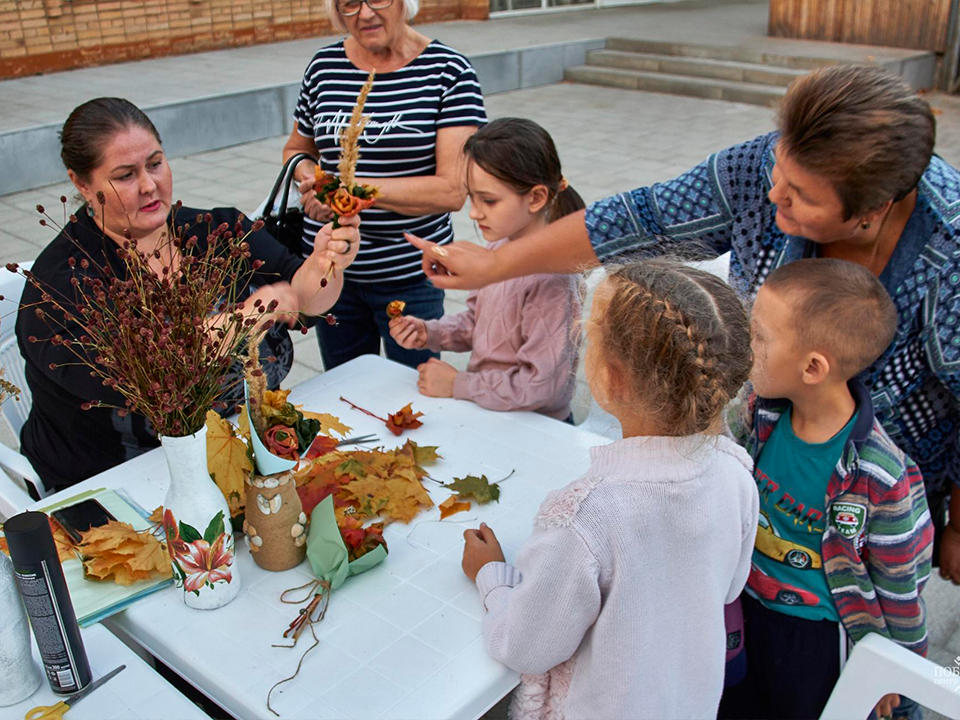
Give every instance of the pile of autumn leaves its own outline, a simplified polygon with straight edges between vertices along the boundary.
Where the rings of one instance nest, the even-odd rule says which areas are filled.
[[[321,427],[320,434],[304,457],[296,480],[304,511],[309,516],[315,506],[329,495],[333,495],[337,522],[344,527],[344,517],[364,518],[378,516],[387,521],[410,522],[421,509],[431,507],[433,502],[421,481],[428,475],[423,466],[432,464],[438,457],[436,447],[421,447],[409,440],[395,451],[386,449],[342,451],[337,450],[334,434],[344,437],[352,430],[330,414],[304,413],[305,417],[317,419]],[[249,432],[242,413],[239,432],[228,422],[211,412],[208,416],[208,470],[226,498],[233,518],[244,512],[244,481],[253,468],[244,437]]]
[[[171,563],[167,550],[150,531],[138,532],[129,524],[110,520],[106,525],[94,528],[82,534],[82,541],[77,547],[83,561],[85,578],[100,580],[113,580],[116,584],[126,586],[142,580],[161,579],[171,577]]]
[[[149,530],[137,532],[129,523],[112,521],[81,534],[81,543],[76,543],[53,518],[49,520],[60,562],[78,558],[83,562],[85,578],[93,580],[114,582],[119,585],[128,586],[138,581],[164,579],[171,577],[171,563],[166,549]],[[0,551],[7,553],[6,540],[0,537]]]
[[[383,523],[364,528],[364,521],[377,517],[384,521],[409,523],[423,510],[435,505],[422,482],[430,477],[425,468],[440,459],[436,446],[420,446],[412,440],[393,450],[382,449],[339,451],[333,432],[345,437],[351,430],[332,415],[303,413],[320,421],[321,431],[297,472],[297,490],[307,516],[325,498],[332,495],[336,520],[352,553],[358,557],[382,540]],[[51,526],[61,561],[77,557],[83,562],[85,576],[90,580],[111,581],[124,586],[140,581],[171,577],[169,554],[151,531],[136,531],[130,524],[113,521],[84,533],[80,543],[76,543],[51,519]],[[247,444],[231,424],[212,411],[208,416],[208,464],[211,475],[226,497],[233,518],[244,513],[244,480],[253,469]],[[480,504],[499,500],[499,487],[484,477],[466,476],[443,486],[455,493],[439,505],[441,519],[470,508],[472,500]],[[250,430],[241,415],[241,432]],[[6,551],[4,539],[0,537],[0,551]]]
[[[423,466],[433,464],[439,457],[436,447],[420,447],[410,439],[402,447],[390,451],[382,449],[342,452],[334,450],[316,459],[299,473],[297,479],[298,490],[305,512],[309,515],[315,506],[329,495],[333,495],[334,507],[338,525],[344,525],[346,517],[369,518],[378,516],[388,521],[410,522],[422,509],[433,506],[433,502],[421,481],[428,475]]]
[[[435,505],[422,482],[430,477],[425,468],[435,463],[440,456],[435,446],[421,446],[411,440],[392,450],[383,449],[338,451],[336,435],[346,437],[351,430],[332,415],[303,412],[303,416],[320,421],[320,433],[304,456],[296,475],[297,488],[305,513],[309,516],[316,505],[332,495],[336,519],[341,529],[355,528],[355,521],[378,517],[387,522],[409,523],[423,510]],[[208,414],[208,469],[226,498],[234,518],[244,513],[244,480],[253,469],[244,437],[249,433],[244,413],[240,415],[239,432],[215,413]],[[499,500],[499,487],[484,477],[466,476],[444,486],[455,493],[440,505],[441,519],[470,508],[471,499],[479,504]],[[413,420],[404,427],[409,429],[421,425],[407,405],[400,413],[409,414]]]

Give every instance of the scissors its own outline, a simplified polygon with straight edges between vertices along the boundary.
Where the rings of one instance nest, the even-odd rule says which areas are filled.
[[[62,720],[67,710],[86,696],[104,684],[125,669],[126,665],[121,665],[99,679],[91,683],[81,690],[67,697],[53,706],[38,706],[27,712],[24,720]]]
[[[366,443],[378,440],[377,435],[368,435],[353,438],[349,438],[342,440],[337,443],[337,447],[346,445]]]

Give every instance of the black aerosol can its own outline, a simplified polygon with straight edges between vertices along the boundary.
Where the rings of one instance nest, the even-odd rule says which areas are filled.
[[[53,691],[59,694],[69,694],[84,688],[91,680],[91,671],[47,516],[40,512],[24,512],[9,519],[4,525],[3,530],[6,537],[17,583],[35,636],[48,681]]]

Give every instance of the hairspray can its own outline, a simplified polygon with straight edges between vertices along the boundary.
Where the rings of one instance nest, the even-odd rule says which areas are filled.
[[[85,687],[91,680],[91,672],[47,516],[40,512],[25,512],[8,519],[3,528],[7,540],[15,575],[34,633],[49,684],[56,694],[70,694]]]

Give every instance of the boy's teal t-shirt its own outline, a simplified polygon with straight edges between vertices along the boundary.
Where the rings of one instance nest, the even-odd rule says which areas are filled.
[[[760,496],[760,511],[757,536],[747,591],[769,609],[806,619],[839,621],[822,565],[820,550],[824,528],[826,489],[857,417],[857,412],[842,430],[827,442],[820,444],[807,443],[797,437],[792,428],[792,407],[782,414],[760,454],[754,473]]]

